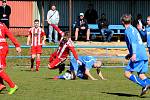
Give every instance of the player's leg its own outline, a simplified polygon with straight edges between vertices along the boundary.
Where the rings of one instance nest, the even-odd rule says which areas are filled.
[[[33,46],[31,48],[31,71],[34,71],[34,62],[36,55],[36,48],[37,47]]]
[[[5,70],[4,70],[6,66],[6,57],[8,52],[8,48],[7,47],[5,48],[4,46],[4,48],[0,50],[2,53],[0,59],[0,63],[1,61],[0,66],[1,66],[0,69],[0,78],[6,82],[7,82],[10,87],[10,91],[7,93],[12,94],[19,88],[14,84],[14,83],[9,77],[7,74],[6,72],[5,74]],[[2,89],[6,87],[4,85],[4,87]],[[17,88],[16,89],[16,87],[17,87]],[[12,92],[12,90],[13,90],[13,91]]]
[[[141,70],[140,63],[139,62],[135,62],[129,61],[128,65],[125,67],[125,69],[124,76],[133,82],[143,87],[147,86],[146,85],[144,81],[142,80],[137,76],[132,74],[132,72],[135,72],[133,71],[137,72]]]
[[[39,71],[40,63],[41,62],[40,57],[42,53],[42,46],[37,46],[36,55],[37,53],[36,66],[36,71]]]
[[[40,55],[42,54],[37,54],[36,65],[36,71],[39,71],[40,63],[41,62],[40,59]]]
[[[148,60],[144,60],[143,62],[142,69],[140,72],[138,72],[139,77],[147,84],[150,84],[150,79],[148,78],[146,78],[148,77],[144,74],[148,72]]]

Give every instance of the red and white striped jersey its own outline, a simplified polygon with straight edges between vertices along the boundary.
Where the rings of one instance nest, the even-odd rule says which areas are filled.
[[[12,42],[16,47],[20,47],[20,45],[17,40],[16,40],[14,36],[9,30],[6,26],[5,24],[4,26],[4,24],[0,22],[0,46],[7,46],[6,37],[7,36]]]
[[[44,30],[42,28],[38,27],[38,28],[33,27],[29,29],[29,34],[27,34],[31,36],[31,46],[43,45],[42,44],[42,38],[45,34]]]
[[[69,54],[70,50],[71,51],[76,59],[77,60],[78,60],[78,56],[74,48],[74,44],[70,38],[68,41],[63,41],[65,40],[60,41],[60,43],[59,47],[57,51],[58,58],[66,58]]]

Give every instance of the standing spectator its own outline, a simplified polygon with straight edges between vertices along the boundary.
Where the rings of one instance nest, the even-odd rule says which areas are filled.
[[[131,25],[131,15],[126,14],[121,17],[122,24],[124,25],[125,29],[125,39],[129,52],[129,54],[127,54],[126,59],[130,60],[129,61],[128,65],[125,68],[124,76],[133,82],[141,86],[142,87],[142,91],[140,95],[141,96],[143,95],[149,90],[150,86],[150,80],[145,74],[147,71],[148,73],[148,58],[146,52],[145,47],[143,43],[139,33],[137,29]],[[133,72],[137,72],[137,75],[139,76],[134,75]]]
[[[16,50],[19,54],[21,51],[20,45],[13,35],[6,26],[5,24],[4,26],[4,24],[0,22],[0,91],[4,89],[5,87],[6,89],[6,87],[3,82],[3,80],[8,83],[8,84],[10,88],[8,92],[8,94],[13,94],[18,88],[18,87],[9,77],[5,71],[6,67],[6,57],[8,53],[8,45],[6,41],[6,36],[12,41],[16,48]]]
[[[77,19],[75,27],[75,41],[79,40],[78,39],[78,34],[81,32],[83,34],[87,33],[86,34],[86,41],[87,41],[91,40],[89,39],[90,35],[90,29],[88,28],[88,24],[86,19],[84,17],[84,13],[80,13],[80,15],[79,19]]]
[[[98,19],[98,15],[96,10],[93,8],[93,4],[89,4],[88,7],[87,11],[85,13],[85,19],[87,19],[88,24],[96,24],[96,20]]]
[[[101,15],[101,17],[98,21],[98,26],[103,38],[104,43],[105,41],[110,42],[113,35],[113,33],[109,28],[108,30],[109,23],[107,19],[106,20],[106,16],[103,12]]]
[[[57,43],[58,41],[58,32],[55,30],[53,28],[50,24],[54,24],[54,25],[58,26],[59,20],[59,13],[56,9],[56,6],[54,5],[52,5],[50,10],[48,11],[47,15],[47,19],[49,26],[49,32],[48,39],[49,37],[49,42],[52,42],[52,34],[54,30],[54,42]]]
[[[34,27],[33,27],[29,29],[29,32],[27,40],[27,45],[29,45],[31,41],[31,71],[35,70],[34,69],[33,66],[34,68],[34,60],[37,55],[36,64],[36,71],[39,71],[40,63],[40,56],[42,52],[42,45],[45,45],[46,36],[44,30],[43,29],[39,27],[39,20],[35,19],[37,20],[34,20]]]
[[[6,25],[7,27],[8,29],[9,27],[9,19],[11,12],[11,7],[10,6],[6,4],[6,0],[2,0],[2,6],[0,6],[0,21]]]

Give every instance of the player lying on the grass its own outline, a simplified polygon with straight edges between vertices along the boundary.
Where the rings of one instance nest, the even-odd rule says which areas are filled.
[[[92,80],[99,80],[95,78],[91,75],[90,71],[92,68],[96,68],[96,71],[98,75],[102,80],[106,80],[103,76],[101,70],[100,72],[101,64],[102,64],[101,61],[97,61],[97,59],[95,57],[91,56],[79,56],[79,59],[82,63],[82,65],[79,65],[73,56],[72,58],[71,56],[70,67],[70,71],[73,73],[71,73],[72,75],[67,74],[70,72],[68,70],[64,75],[60,76],[55,76],[54,79],[67,79],[68,81],[69,77],[71,79],[76,79],[76,77],[79,77],[81,79],[88,79],[88,77]]]
[[[142,91],[140,95],[141,96],[145,94],[148,90],[150,87],[150,81],[146,76],[145,74],[148,70],[148,58],[146,53],[145,46],[144,46],[140,35],[137,29],[131,25],[131,15],[126,14],[121,17],[122,24],[124,25],[125,29],[125,39],[129,52],[129,53],[126,57],[126,59],[129,59],[129,63],[128,64],[125,68],[125,74],[124,72],[125,77],[132,81],[133,82],[141,86],[142,87]],[[138,76],[137,76],[131,73],[133,72],[137,72]]]
[[[30,27],[28,36],[27,41],[27,45],[30,45],[30,41],[31,43],[31,71],[34,71],[34,61],[36,56],[37,56],[36,61],[36,71],[40,71],[39,70],[41,60],[40,62],[40,56],[42,52],[42,45],[45,45],[46,36],[44,31],[39,25],[39,20],[37,19],[35,20],[34,21],[34,27],[31,28]]]
[[[69,36],[69,32],[68,31],[64,33],[56,26],[52,24],[56,30],[57,32],[58,30],[58,33],[62,34],[62,33],[64,34],[61,39],[59,43],[59,47],[58,48],[55,52],[50,55],[48,67],[50,68],[48,69],[54,69],[58,67],[62,67],[61,66],[57,66],[60,64],[64,62],[67,58],[70,52],[70,50],[73,54],[78,63],[82,64],[81,63],[78,59],[78,56],[75,50],[73,41],[71,39]]]
[[[12,41],[16,48],[16,50],[19,54],[21,51],[20,44],[19,44],[13,35],[6,26],[2,23],[0,23],[0,91],[1,91],[7,87],[4,85],[3,80],[8,83],[8,84],[10,88],[8,92],[8,94],[13,94],[18,88],[18,87],[9,77],[6,73],[5,71],[6,65],[6,57],[8,53],[8,45],[6,41],[6,37],[7,37]]]

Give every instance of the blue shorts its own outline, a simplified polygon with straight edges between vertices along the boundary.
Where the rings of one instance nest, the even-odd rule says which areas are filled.
[[[136,72],[140,73],[144,73],[148,72],[148,60],[144,60],[133,62],[130,60],[128,64],[125,68],[125,71]]]

